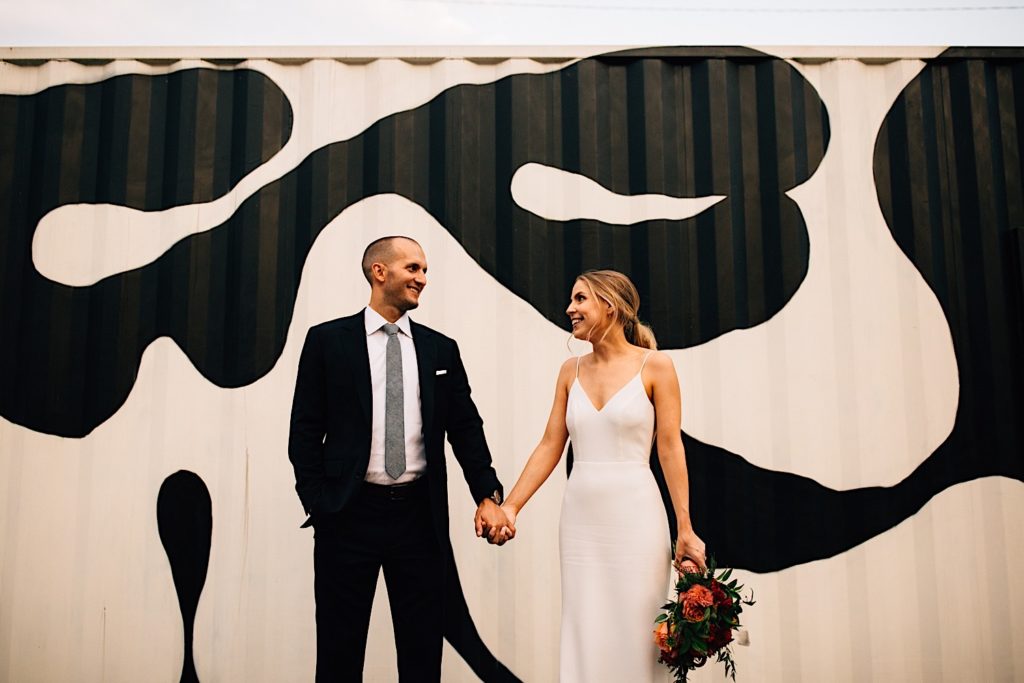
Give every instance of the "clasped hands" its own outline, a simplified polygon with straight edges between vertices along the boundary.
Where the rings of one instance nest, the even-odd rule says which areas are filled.
[[[486,537],[488,543],[495,545],[503,545],[508,541],[515,537],[516,510],[508,505],[498,506],[492,499],[485,499],[479,504],[474,519],[475,529],[477,537]]]

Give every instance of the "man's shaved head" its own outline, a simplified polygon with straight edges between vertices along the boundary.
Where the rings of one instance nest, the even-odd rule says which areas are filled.
[[[419,246],[418,242],[408,237],[397,235],[380,238],[370,243],[364,251],[361,263],[362,270],[367,282],[372,284],[372,265],[375,263],[389,263],[394,260],[396,254],[394,246],[397,240],[405,240]]]

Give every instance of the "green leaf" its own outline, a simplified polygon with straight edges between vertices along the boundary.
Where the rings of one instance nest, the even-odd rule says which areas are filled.
[[[669,618],[669,614],[661,614],[655,619],[655,623],[659,624],[665,622]]]

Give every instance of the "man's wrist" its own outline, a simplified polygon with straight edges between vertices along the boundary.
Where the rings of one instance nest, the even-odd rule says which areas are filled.
[[[501,489],[495,489],[491,494],[482,499],[478,501],[478,506],[482,506],[489,502],[495,503],[499,507],[503,502],[503,498],[502,494]]]

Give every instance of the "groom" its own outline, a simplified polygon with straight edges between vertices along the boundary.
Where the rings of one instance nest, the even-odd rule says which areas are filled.
[[[407,313],[417,307],[427,279],[427,260],[419,244],[410,238],[394,236],[373,241],[363,253],[362,270],[371,287],[369,307],[355,314],[310,328],[300,357],[291,416],[289,456],[295,470],[296,490],[315,530],[314,560],[317,642],[316,681],[361,681],[370,613],[379,573],[383,567],[393,621],[401,681],[440,681],[445,576],[449,568],[447,477],[444,441],[446,434],[478,507],[475,522],[479,536],[508,524],[500,506],[502,494],[456,342],[442,334],[411,321]]]

